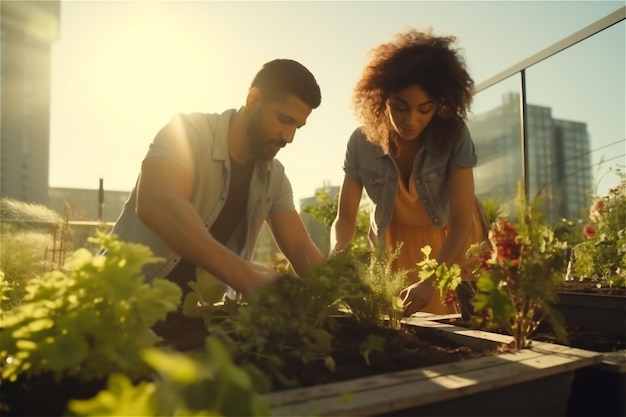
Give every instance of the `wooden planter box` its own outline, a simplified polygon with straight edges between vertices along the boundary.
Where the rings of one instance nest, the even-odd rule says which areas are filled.
[[[563,292],[558,293],[559,301],[557,307],[564,317],[565,324],[570,324],[593,330],[597,330],[611,334],[624,336],[626,333],[626,297],[613,295],[606,295],[587,293]]]
[[[532,348],[515,353],[505,353],[441,365],[380,375],[318,386],[282,391],[265,395],[275,416],[340,415],[357,415],[361,416],[382,415],[499,415],[565,415],[572,380],[577,369],[593,365],[602,361],[602,354],[553,344],[537,342]],[[418,318],[405,319],[407,324],[437,329],[462,344],[474,347],[492,347],[512,341],[510,336],[468,329]]]
[[[626,350],[619,351],[604,353],[602,363],[594,366],[577,370],[572,385],[572,392],[568,405],[568,415],[575,416],[599,415],[606,416],[626,416]],[[574,325],[591,330],[595,330],[626,339],[626,297],[617,295],[608,295],[588,293],[566,292],[558,292],[559,299],[558,308],[563,315],[566,324]]]
[[[602,363],[588,367],[577,369],[572,384],[570,397],[568,402],[567,411],[567,416],[626,416],[626,350],[619,351],[604,353]]]
[[[610,352],[602,352],[602,361],[591,366],[580,368],[575,371],[567,406],[567,416],[626,416],[626,349]],[[610,329],[611,325],[598,320],[599,316],[610,322],[615,321],[620,322],[614,315],[623,300],[618,303],[614,299],[624,297],[610,296],[599,296],[594,294],[576,293],[565,293],[573,297],[565,297],[567,307],[565,311],[569,320],[569,324],[596,329]],[[414,313],[414,320],[439,321],[448,321],[462,318],[460,314],[436,315],[426,313]],[[604,306],[599,303],[600,297],[610,297]],[[591,319],[598,311],[602,312]],[[611,315],[606,314],[611,311]]]

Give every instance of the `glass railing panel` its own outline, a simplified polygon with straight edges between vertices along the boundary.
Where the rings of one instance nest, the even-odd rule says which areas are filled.
[[[553,222],[561,218],[576,220],[586,217],[592,195],[603,195],[620,180],[615,174],[615,170],[624,168],[626,147],[625,138],[626,91],[625,80],[625,25],[623,21],[527,69],[526,73],[528,152],[528,185],[531,194],[544,187],[549,192],[548,215]]]
[[[506,203],[515,197],[517,186],[523,176],[523,165],[520,114],[520,91],[521,83],[519,74],[508,78],[476,94],[473,101],[472,110],[468,118],[468,126],[476,146],[478,162],[474,172],[476,194],[481,201],[491,199]]]

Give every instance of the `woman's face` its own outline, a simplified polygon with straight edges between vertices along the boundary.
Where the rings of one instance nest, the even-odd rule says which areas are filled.
[[[386,102],[386,108],[391,124],[401,139],[409,141],[418,137],[428,125],[436,112],[437,104],[419,86],[415,85],[406,88],[396,93],[390,95]]]

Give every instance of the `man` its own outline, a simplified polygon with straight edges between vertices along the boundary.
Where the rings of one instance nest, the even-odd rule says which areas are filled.
[[[235,290],[244,294],[276,280],[279,273],[251,263],[258,235],[264,222],[268,223],[277,244],[299,276],[310,274],[312,266],[322,262],[323,256],[311,239],[294,206],[291,186],[281,163],[273,158],[280,149],[293,141],[296,129],[304,126],[309,115],[321,102],[320,89],[312,74],[302,65],[293,60],[277,59],[265,64],[254,78],[243,106],[237,110],[231,109],[219,114],[179,114],[160,130],[153,141],[143,162],[138,180],[112,232],[121,240],[145,244],[158,256],[165,258],[167,262],[148,266],[143,270],[148,281],[156,277],[166,277],[180,285],[184,295],[191,291],[187,283],[195,278],[195,267],[202,268]],[[154,330],[175,346],[184,349],[201,342],[206,334],[199,329],[203,323],[183,317],[180,311],[169,315],[165,323],[161,323]],[[187,333],[199,333],[203,336],[188,343],[176,341]]]

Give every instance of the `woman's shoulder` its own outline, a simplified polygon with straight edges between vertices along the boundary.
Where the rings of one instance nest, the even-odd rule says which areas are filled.
[[[367,141],[367,137],[363,130],[363,126],[357,126],[352,132],[350,136],[350,141]]]
[[[357,143],[361,146],[366,146],[375,148],[379,147],[369,138],[368,138],[367,134],[362,126],[358,126],[360,127],[355,128],[351,134],[349,140],[349,142],[353,144]]]
[[[359,152],[372,152],[377,153],[382,151],[379,146],[368,139],[367,135],[364,131],[362,127],[358,127],[353,130],[350,136],[348,143],[348,149],[359,150]]]

